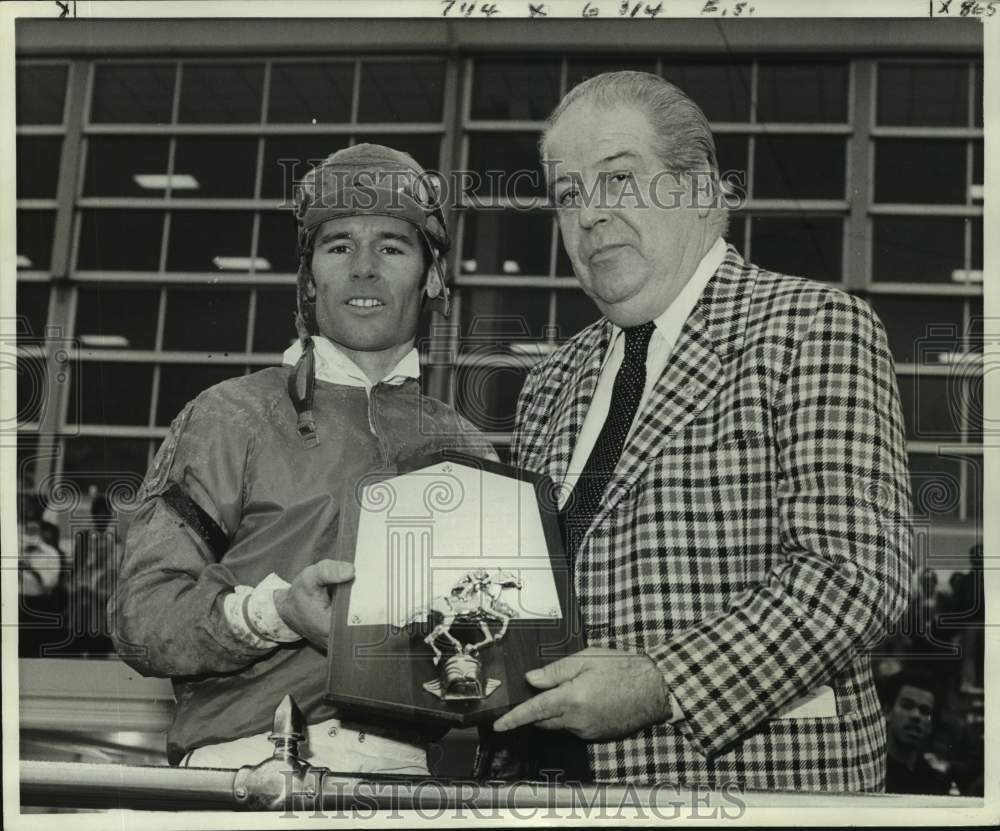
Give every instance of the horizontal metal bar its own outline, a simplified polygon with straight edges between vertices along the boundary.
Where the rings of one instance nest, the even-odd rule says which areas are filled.
[[[982,284],[956,284],[948,282],[934,283],[910,283],[880,282],[873,280],[859,293],[875,295],[897,295],[939,297],[982,297],[983,293]]]
[[[930,204],[926,205],[895,203],[872,203],[867,210],[870,215],[930,216],[953,217],[978,217],[983,215],[983,205],[958,205]]]
[[[849,200],[815,199],[751,199],[740,205],[740,212],[752,214],[756,212],[766,213],[781,212],[787,212],[798,214],[817,212],[839,212],[846,213],[850,208]]]
[[[575,277],[556,277],[484,274],[485,275],[456,275],[454,282],[455,287],[510,288],[525,288],[558,289],[579,288],[579,283]]]
[[[170,272],[160,273],[154,272],[77,270],[70,275],[73,282],[112,283],[133,283],[141,285],[188,284],[217,286],[262,287],[270,286],[295,285],[296,275],[289,273],[257,273],[252,275],[248,273],[194,272]]]
[[[283,207],[282,201],[274,199],[232,198],[167,198],[145,197],[85,197],[77,198],[76,206],[80,209],[174,210],[227,210],[248,212],[253,210],[274,211],[288,211],[291,229],[291,209],[287,205]]]
[[[18,282],[32,283],[51,282],[51,273],[47,271],[29,269],[24,270],[18,270],[16,273],[16,278]]]
[[[155,427],[132,425],[74,424],[68,424],[63,427],[63,438],[88,437],[121,438],[140,439],[162,439],[169,431],[169,426]]]
[[[738,122],[718,122],[709,124],[714,133],[757,135],[761,134],[818,135],[849,135],[853,133],[853,125],[843,123],[786,123],[776,122],[760,123]],[[470,119],[463,125],[465,130],[471,133],[486,132],[526,132],[541,133],[546,122],[535,120],[522,120]]]
[[[321,811],[340,811],[355,807],[371,812],[372,808],[402,810],[424,808],[440,811],[459,809],[501,811],[517,808],[575,809],[581,806],[645,806],[661,817],[667,810],[678,816],[679,807],[703,808],[715,815],[726,803],[726,794],[634,785],[566,785],[532,782],[479,785],[464,779],[397,777],[345,779],[321,767],[305,774],[299,788],[317,785],[319,800],[298,791],[285,807],[289,811],[297,809],[302,817]],[[21,800],[23,805],[155,809],[231,809],[239,807],[234,793],[238,771],[230,769],[164,767],[83,763],[21,761],[20,766]],[[844,808],[858,807],[912,805],[914,798],[908,795],[795,793],[787,795],[777,794],[777,799],[794,800],[798,807],[828,808],[834,803]],[[982,803],[970,797],[918,797],[921,805],[959,809]],[[755,807],[774,807],[776,794],[767,792],[742,792],[742,802]],[[243,798],[265,795],[261,793],[242,793]]]
[[[793,123],[771,122],[749,124],[736,122],[711,124],[712,132],[722,134],[771,135],[808,135],[825,136],[838,135],[847,136],[853,134],[854,126],[848,123]]]
[[[957,443],[953,442],[949,443],[929,441],[907,441],[906,446],[907,452],[912,453],[930,454],[936,456],[975,455],[983,455],[983,445],[978,443],[974,444]]]
[[[19,210],[55,210],[58,206],[58,201],[54,198],[33,198],[29,199],[17,199],[15,207]]]
[[[217,135],[234,136],[307,135],[349,135],[353,133],[422,134],[444,133],[444,124],[437,122],[377,122],[363,123],[330,122],[313,124],[264,124],[260,123],[240,124],[121,124],[89,123],[84,125],[83,132],[87,136],[112,135],[213,136]]]
[[[161,351],[122,349],[78,349],[71,351],[71,360],[131,363],[186,364],[241,365],[249,364],[258,365],[275,365],[281,363],[281,353],[239,353],[179,351],[177,350]]]
[[[63,124],[40,124],[38,125],[18,125],[15,132],[17,136],[43,136],[64,135],[67,127]]]
[[[932,139],[958,139],[969,140],[982,139],[985,131],[980,127],[945,127],[875,126],[871,128],[870,135],[874,138]]]
[[[21,761],[20,766],[21,803],[25,805],[48,806],[131,808],[197,809],[232,808],[235,770],[195,768],[175,768],[77,763]]]
[[[971,370],[983,373],[983,353],[963,353],[952,362],[931,364],[899,363],[895,364],[896,375],[911,377],[942,377],[953,376],[958,368],[964,372]]]

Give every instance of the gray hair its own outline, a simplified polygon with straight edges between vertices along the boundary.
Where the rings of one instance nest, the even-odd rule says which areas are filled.
[[[654,150],[660,163],[671,173],[708,174],[711,178],[715,199],[722,195],[714,138],[708,121],[701,108],[678,87],[654,74],[637,71],[617,71],[597,75],[582,82],[567,92],[545,122],[539,145],[541,155],[545,157],[545,145],[549,132],[566,110],[579,101],[586,100],[597,106],[608,108],[631,104],[648,118],[654,137]],[[723,204],[713,207],[721,233],[725,233],[728,225],[728,211]]]

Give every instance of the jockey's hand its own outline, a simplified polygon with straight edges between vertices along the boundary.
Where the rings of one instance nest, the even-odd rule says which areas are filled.
[[[354,565],[325,558],[304,568],[287,589],[279,589],[274,592],[275,605],[279,615],[288,626],[319,649],[326,650],[331,624],[331,594],[328,587],[352,580],[354,576]]]
[[[653,660],[645,655],[604,648],[591,647],[526,673],[526,680],[542,692],[514,708],[494,723],[494,730],[501,732],[532,723],[541,728],[568,731],[583,739],[599,739],[626,736],[647,725],[671,720],[671,698],[662,675]]]

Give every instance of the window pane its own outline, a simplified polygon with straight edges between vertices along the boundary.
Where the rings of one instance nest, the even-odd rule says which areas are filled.
[[[303,135],[274,137],[265,140],[262,171],[261,198],[280,199],[287,203],[290,209],[293,192],[294,183],[299,181],[317,164],[339,149],[347,146],[347,136],[309,136]]]
[[[846,155],[844,138],[835,137],[761,136],[756,138],[753,196],[760,199],[843,199],[845,195]]]
[[[747,179],[748,157],[749,142],[747,136],[738,136],[725,134],[715,136],[716,153],[720,176],[726,180],[726,173],[730,174],[729,180],[737,184],[741,182],[745,192]]]
[[[67,417],[67,424],[148,425],[154,367],[150,364],[114,362],[83,361],[78,363],[73,373]]]
[[[981,217],[967,220],[971,225],[971,260],[970,267],[973,269],[983,270],[983,220]]]
[[[879,63],[878,68],[878,110],[877,123],[881,125],[966,126],[968,121],[968,88],[967,67],[959,65],[899,64]]]
[[[956,394],[955,385],[949,378],[938,376],[917,376],[901,375],[897,378],[904,419],[907,440],[954,442],[960,439],[959,421],[960,399]]]
[[[952,282],[952,270],[964,268],[964,232],[962,219],[946,217],[898,217],[880,216],[873,218],[873,276],[875,280],[901,282]]]
[[[163,197],[165,193],[169,148],[169,139],[162,138],[125,136],[92,137],[87,140],[86,166],[83,192],[85,196],[124,196]]]
[[[16,210],[16,261],[18,270],[46,270],[50,267],[55,221],[55,211],[40,211]]]
[[[249,213],[227,213],[211,211],[177,211],[172,213],[167,254],[167,271],[204,272],[223,270],[240,272],[248,269],[251,250],[253,214]]]
[[[18,354],[15,360],[17,400],[17,409],[16,416],[18,424],[31,423],[38,423],[43,417],[48,390],[46,360],[44,355],[39,352],[34,354]],[[9,363],[3,376],[5,383],[9,383]]]
[[[519,58],[475,60],[471,105],[471,119],[488,119],[545,120],[559,101],[560,66],[557,60],[536,61]]]
[[[913,512],[914,516],[949,518],[958,518],[961,501],[960,469],[961,463],[953,457],[942,457],[935,455],[910,453],[909,458]]]
[[[78,288],[75,332],[83,347],[95,347],[131,349],[154,349],[160,293],[158,288],[136,288],[111,285],[89,285]]]
[[[972,185],[984,185],[984,145],[983,140],[978,140],[973,142],[973,170]]]
[[[63,114],[68,67],[64,66],[23,66],[16,66],[15,92],[16,102],[16,124],[62,124]]]
[[[310,64],[289,64],[274,62],[271,69],[267,120],[271,123],[320,123],[345,122],[350,120],[354,70],[354,63]]]
[[[847,121],[847,95],[848,67],[843,63],[771,64],[761,61],[758,72],[757,122],[777,122],[842,123]]]
[[[16,141],[16,198],[55,198],[59,179],[59,172],[62,141],[62,137],[37,137],[17,136]]]
[[[470,288],[461,290],[462,302],[462,318],[460,322],[461,337],[470,338],[469,348],[477,354],[481,354],[483,341],[496,346],[497,353],[510,354],[505,344],[517,341],[536,341],[543,338],[548,319],[548,291],[535,289],[513,292],[505,288]]]
[[[550,214],[546,212],[486,211],[466,211],[462,253],[461,271],[466,274],[500,274],[547,275],[549,271],[549,248],[552,223]]]
[[[974,122],[974,126],[983,127],[984,78],[983,77],[983,64],[976,64],[975,71],[975,81]]]
[[[514,425],[517,398],[526,376],[528,367],[527,361],[525,367],[491,366],[464,367],[455,369],[454,388],[456,410],[484,431],[511,431]]]
[[[23,318],[23,324],[16,327],[16,332],[30,336],[39,337],[43,336],[47,320],[50,292],[50,287],[49,283],[24,282],[19,280],[16,284],[16,314],[19,318]]]
[[[430,61],[407,63],[393,61],[389,62],[367,62],[362,64],[360,91],[357,121],[362,122],[440,122],[442,115],[444,83],[444,62]]]
[[[156,423],[159,426],[167,426],[186,404],[204,390],[226,379],[243,375],[243,368],[238,365],[222,365],[212,366],[177,364],[166,364],[161,367]]]
[[[981,528],[983,513],[984,479],[984,459],[980,454],[963,457],[966,473],[966,483],[965,492],[966,518]]]
[[[556,324],[558,328],[558,338],[568,338],[600,318],[601,314],[594,301],[581,290],[561,290],[556,293]]]
[[[556,270],[555,272],[557,276],[576,276],[570,259],[565,249],[561,235],[558,231],[557,225],[556,232],[559,237],[557,243]]]
[[[298,273],[297,238],[296,223],[290,211],[281,213],[261,213],[259,223],[257,258],[266,260],[271,273]],[[264,264],[258,263],[258,270],[263,270],[259,267]]]
[[[969,323],[967,329],[967,344],[969,351],[983,352],[985,335],[984,330],[984,308],[982,299],[969,299]]]
[[[575,60],[571,58],[568,62],[567,75],[567,90],[571,89],[586,79],[605,73],[627,70],[655,73],[655,63],[654,59],[636,60],[614,56],[616,57]]]
[[[258,142],[256,138],[218,137],[204,138],[183,137],[176,139],[173,186],[173,195],[177,197],[235,198],[253,197]]]
[[[142,210],[91,210],[82,212],[77,268],[95,270],[158,271],[162,232],[163,212]]]
[[[969,371],[965,373],[959,384],[953,384],[961,404],[962,424],[966,432],[966,441],[973,443],[981,444],[983,440],[984,416],[983,375]],[[992,415],[986,422],[991,431],[995,430],[996,416]]]
[[[182,74],[182,85],[178,121],[182,123],[258,123],[261,119],[261,105],[264,68],[262,64],[184,64]]]
[[[474,182],[462,190],[484,197],[544,196],[546,189],[544,173],[539,161],[536,133],[497,133],[470,134],[468,163],[469,169],[475,176]]]
[[[726,242],[730,244],[745,258],[746,250],[745,240],[746,232],[746,228],[745,215],[741,213],[730,213],[728,228],[724,236]]]
[[[889,347],[896,362],[930,365],[939,365],[948,361],[958,352],[962,351],[961,340],[963,329],[963,300],[931,297],[899,297],[872,295],[869,301],[886,328]]]
[[[955,141],[894,140],[875,140],[875,201],[887,203],[966,204],[966,143]]]
[[[92,485],[103,491],[110,486],[109,475],[119,474],[124,481],[134,482],[144,475],[148,466],[150,440],[144,439],[110,438],[99,436],[86,436],[64,440],[63,479],[74,482],[84,493]]]
[[[296,290],[294,286],[284,286],[276,288],[257,289],[253,344],[251,349],[255,352],[282,352],[289,347],[296,337],[294,322],[294,316],[296,309]]]
[[[242,289],[209,289],[199,288],[172,288],[168,290],[163,343],[164,350],[185,350],[228,353],[245,351],[248,316],[249,291]]]
[[[663,62],[663,77],[683,90],[703,111],[708,119],[715,122],[749,122],[751,77],[749,63],[737,63]]]
[[[839,217],[786,217],[754,216],[751,221],[751,248],[753,262],[764,268],[782,273],[829,281],[841,281],[842,275],[843,220]]]
[[[170,123],[171,118],[176,70],[173,64],[149,65],[120,64],[116,65],[99,65],[94,68],[94,84],[90,120],[95,123]]]
[[[354,137],[354,144],[371,143],[387,146],[410,154],[427,171],[436,171],[440,169],[440,139],[439,135],[413,134],[359,134]]]

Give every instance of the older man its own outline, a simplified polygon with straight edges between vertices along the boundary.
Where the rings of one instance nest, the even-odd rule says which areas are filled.
[[[564,528],[590,648],[527,675],[542,692],[495,723],[499,733],[529,725],[579,737],[592,775],[600,781],[661,782],[768,789],[875,790],[883,788],[885,732],[867,653],[904,609],[909,579],[908,485],[897,391],[883,329],[866,304],[829,286],[752,266],[722,239],[726,226],[713,139],[704,114],[681,90],[651,74],[622,71],[592,78],[569,92],[549,119],[541,145],[564,244],[583,288],[605,315],[533,369],[520,396],[513,449],[515,463],[550,475],[564,490]]]
[[[230,768],[262,760],[272,752],[267,737],[275,707],[287,693],[293,695],[309,722],[307,760],[336,770],[427,773],[426,745],[432,734],[420,727],[349,723],[323,701],[331,602],[328,587],[353,578],[352,552],[337,551],[340,516],[358,480],[373,470],[391,470],[400,460],[449,447],[495,459],[489,444],[450,408],[421,394],[415,337],[423,298],[447,300],[440,257],[449,249],[443,214],[422,196],[423,171],[410,156],[387,147],[363,144],[337,152],[308,174],[296,198],[300,263],[298,279],[299,339],[284,355],[284,365],[220,383],[202,393],[177,416],[144,482],[129,533],[117,596],[111,600],[115,643],[123,659],[144,674],[173,678],[177,704],[167,743],[170,763]]]

